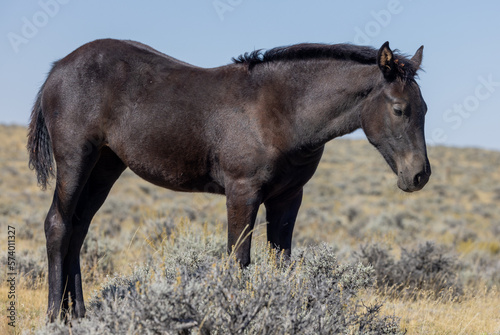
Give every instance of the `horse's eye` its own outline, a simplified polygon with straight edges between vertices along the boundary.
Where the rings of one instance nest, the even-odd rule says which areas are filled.
[[[394,112],[397,116],[401,116],[405,113],[404,112],[401,107],[397,106],[394,106],[393,108]]]

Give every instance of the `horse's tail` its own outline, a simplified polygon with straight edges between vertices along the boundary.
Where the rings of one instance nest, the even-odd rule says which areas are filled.
[[[27,147],[29,154],[29,168],[36,171],[38,184],[44,191],[46,189],[49,177],[54,177],[52,144],[43,113],[42,106],[42,95],[44,88],[43,84],[38,93],[32,110],[28,132],[28,140]]]

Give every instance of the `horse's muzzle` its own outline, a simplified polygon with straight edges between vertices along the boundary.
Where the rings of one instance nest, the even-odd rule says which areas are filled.
[[[398,187],[402,190],[406,192],[412,192],[421,190],[427,183],[429,179],[431,174],[431,170],[430,165],[428,160],[426,158],[424,166],[418,169],[412,168],[412,167],[399,171],[398,176]]]

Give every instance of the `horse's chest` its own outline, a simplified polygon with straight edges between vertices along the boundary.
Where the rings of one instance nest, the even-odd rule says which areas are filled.
[[[267,191],[269,197],[275,196],[302,188],[311,178],[314,174],[321,159],[322,150],[316,155],[303,155],[289,156],[284,159],[279,160],[276,164],[274,170],[275,172],[272,179],[271,179],[266,187]]]

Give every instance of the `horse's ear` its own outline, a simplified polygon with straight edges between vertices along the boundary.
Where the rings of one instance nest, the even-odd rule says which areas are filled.
[[[394,56],[389,46],[389,42],[387,40],[381,47],[378,52],[377,59],[377,63],[385,78],[391,80],[394,78],[396,71],[394,60]]]
[[[411,60],[417,70],[419,69],[422,61],[423,55],[423,51],[424,47],[423,45],[416,51],[415,55],[411,58]]]

